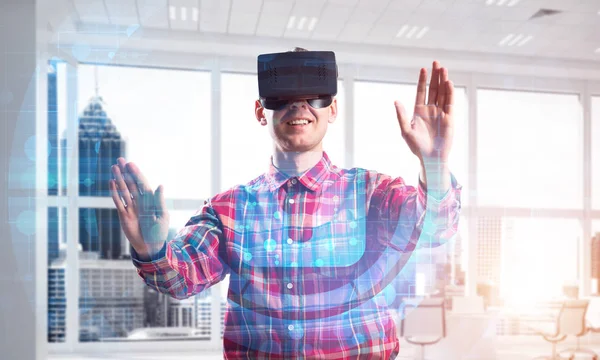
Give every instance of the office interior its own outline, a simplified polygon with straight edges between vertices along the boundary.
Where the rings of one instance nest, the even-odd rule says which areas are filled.
[[[208,197],[261,175],[268,167],[273,141],[254,116],[254,102],[257,98],[256,59],[259,54],[302,48],[335,51],[338,67],[338,116],[324,138],[324,149],[334,164],[342,168],[361,167],[404,178],[408,185],[418,184],[419,164],[401,137],[393,102],[399,99],[411,114],[420,67],[430,69],[434,59],[447,69],[455,87],[455,130],[449,168],[463,188],[459,232],[443,246],[416,255],[381,297],[397,315],[401,359],[529,359],[560,354],[578,359],[595,359],[600,351],[600,2],[592,0],[28,0],[0,5],[4,54],[0,61],[0,99],[5,124],[3,217],[4,251],[1,255],[4,336],[1,349],[13,359],[222,359],[223,320],[227,304],[227,279],[197,296],[179,301],[149,289],[137,274],[109,192],[110,167],[120,155],[139,165],[154,189],[162,183],[171,217],[171,235],[177,232]]]

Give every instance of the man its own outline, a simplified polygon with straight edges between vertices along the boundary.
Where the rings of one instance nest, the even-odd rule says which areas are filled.
[[[273,155],[264,174],[244,185],[240,185],[211,197],[172,240],[167,237],[169,218],[161,185],[154,193],[136,165],[119,157],[110,186],[124,232],[131,244],[134,266],[147,285],[175,298],[186,298],[199,293],[230,275],[224,335],[224,355],[226,359],[281,359],[298,358],[321,359],[394,359],[400,350],[394,321],[389,311],[388,286],[415,248],[439,246],[456,234],[459,219],[461,187],[450,173],[447,162],[453,138],[453,86],[446,70],[434,61],[428,97],[426,93],[427,70],[420,71],[413,119],[409,119],[402,105],[396,101],[395,106],[402,137],[421,164],[418,188],[406,185],[402,179],[359,168],[339,169],[331,163],[321,144],[329,123],[334,123],[337,113],[336,87],[330,84],[313,93],[303,88],[292,88],[293,96],[279,97],[272,87],[278,82],[264,80],[259,58],[259,99],[255,104],[255,115],[260,125],[267,127],[273,139]],[[296,48],[292,54],[275,54],[294,61],[307,56],[325,62],[332,55]],[[298,72],[311,71],[302,67],[309,61],[298,61]],[[267,66],[283,74],[282,64]]]

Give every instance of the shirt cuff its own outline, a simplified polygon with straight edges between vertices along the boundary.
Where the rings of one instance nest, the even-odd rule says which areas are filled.
[[[166,240],[162,247],[158,252],[151,256],[150,261],[141,260],[139,255],[131,245],[130,246],[131,257],[133,262],[134,266],[139,269],[143,272],[153,273],[160,269],[165,269],[170,268],[170,266],[166,255],[168,243]]]
[[[431,203],[440,204],[448,200],[452,192],[461,191],[462,187],[457,181],[454,175],[450,172],[451,180],[451,184],[449,188],[444,195],[440,198],[429,194],[426,189],[419,176],[418,181],[418,192],[419,198],[423,199],[427,198],[427,203]]]

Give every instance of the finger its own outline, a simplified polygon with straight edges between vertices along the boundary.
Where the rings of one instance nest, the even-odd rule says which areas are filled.
[[[394,103],[398,120],[401,130],[403,134],[407,134],[410,132],[411,128],[410,124],[410,120],[409,120],[404,107],[401,102],[397,101],[394,102]]]
[[[164,195],[164,189],[162,185],[159,185],[156,190],[154,194],[156,207],[156,216],[159,217],[166,217],[168,216],[168,212]]]
[[[432,70],[431,79],[429,88],[428,105],[434,105],[438,102],[437,101],[439,82],[439,63],[436,61],[433,62]]]
[[[126,168],[128,172],[132,177],[136,184],[138,190],[142,195],[146,193],[152,193],[152,189],[151,189],[149,184],[145,177],[137,166],[132,162],[126,163]]]
[[[415,106],[421,105],[425,105],[426,90],[427,76],[427,71],[425,68],[421,68],[417,87],[417,94],[416,99]]]
[[[115,182],[115,186],[118,192],[118,195],[120,195],[125,203],[126,206],[130,206],[132,198],[119,166],[114,164],[111,168]]]
[[[126,161],[122,156],[117,159],[117,164],[127,186],[131,199],[136,200],[133,204],[137,204],[137,196],[139,192],[136,185],[127,168],[126,167]]]
[[[128,210],[127,209],[123,203],[123,201],[120,196],[118,192],[115,180],[110,179],[109,183],[109,187],[111,194],[113,200],[117,208],[118,212],[125,212]]]
[[[439,107],[441,107],[443,110],[446,103],[447,89],[448,73],[446,68],[442,67],[441,69],[440,67],[440,74],[437,103]]]
[[[132,199],[132,203],[137,207],[138,202],[139,204],[139,199],[140,193],[138,189],[137,185],[134,179],[131,174],[127,171],[123,173],[124,180],[127,186],[128,190],[130,194],[130,198]]]
[[[444,105],[444,112],[449,115],[452,115],[454,110],[454,86],[452,82],[453,81],[447,81],[446,84],[446,101]]]

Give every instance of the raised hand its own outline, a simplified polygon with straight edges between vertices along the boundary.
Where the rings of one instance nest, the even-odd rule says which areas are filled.
[[[121,157],[117,159],[117,164],[112,166],[114,180],[111,180],[109,186],[113,200],[116,206],[121,226],[128,240],[139,255],[146,259],[159,251],[168,237],[169,223],[170,217],[166,207],[163,186],[159,185],[154,193],[150,187],[148,182],[137,166],[132,162],[126,163],[125,159]]]
[[[423,67],[420,71],[413,118],[409,119],[403,106],[399,101],[395,102],[396,111],[403,138],[413,153],[419,158],[426,168],[438,164],[446,164],[452,144],[454,125],[453,120],[454,88],[452,83],[448,78],[448,71],[434,60],[428,98],[426,99],[427,70]]]

